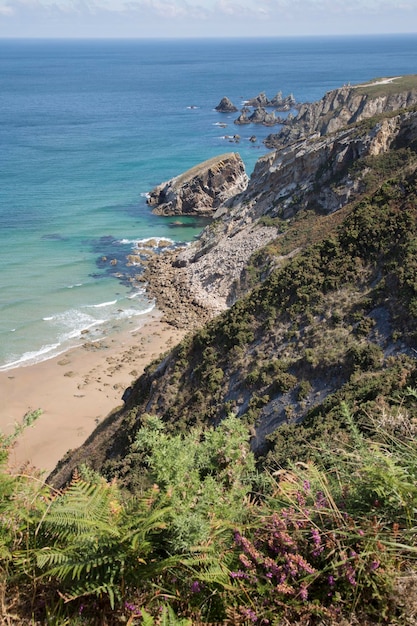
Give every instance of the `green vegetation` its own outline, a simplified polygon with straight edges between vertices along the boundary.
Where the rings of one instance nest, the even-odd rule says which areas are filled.
[[[326,217],[307,207],[288,220],[265,216],[261,223],[279,228],[279,237],[253,256],[234,291],[241,296],[233,306],[150,366],[133,386],[125,407],[109,417],[71,460],[65,461],[46,485],[39,476],[9,474],[6,461],[14,438],[0,438],[0,605],[6,624],[212,625],[329,626],[340,624],[414,624],[416,619],[417,403],[417,178],[415,145],[398,145],[384,155],[365,158],[351,173],[361,176],[366,188],[359,200]],[[24,417],[28,425],[38,412]]]
[[[417,460],[416,427],[403,403],[416,404],[417,390],[409,387],[401,397],[401,411],[376,415],[366,436],[358,429],[346,404],[338,407],[346,436],[330,448],[325,438],[317,442],[317,459],[261,475],[254,470],[254,458],[249,449],[249,435],[236,417],[230,416],[215,430],[192,429],[185,437],[167,435],[159,418],[148,416],[132,447],[145,449],[151,487],[132,495],[122,491],[116,482],[108,483],[91,472],[80,472],[63,491],[56,492],[34,476],[10,476],[5,463],[9,444],[2,440],[3,463],[1,468],[0,595],[4,624],[121,624],[186,626],[192,624],[314,624],[316,618],[327,624],[339,624],[345,617],[365,623],[410,624],[405,593],[410,593],[410,580],[415,587],[417,484]]]
[[[368,95],[372,97],[391,95],[412,90],[417,88],[417,75],[406,75],[406,76],[383,78],[376,79],[364,85],[357,85],[355,88],[359,94]]]

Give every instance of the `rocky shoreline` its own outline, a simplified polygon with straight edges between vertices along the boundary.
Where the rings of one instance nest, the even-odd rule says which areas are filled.
[[[178,329],[194,330],[200,327],[233,304],[235,300],[235,287],[252,254],[277,236],[276,227],[267,227],[249,223],[236,233],[226,227],[222,233],[217,232],[215,245],[209,245],[213,228],[207,227],[202,233],[199,240],[185,249],[167,250],[150,258],[147,263],[142,277],[145,283],[147,295],[155,300],[158,308],[163,314],[163,320]]]
[[[220,178],[227,200],[214,208],[212,223],[203,230],[198,240],[185,249],[169,251],[151,257],[147,263],[143,277],[148,295],[155,299],[167,322],[176,327],[192,331],[235,303],[241,276],[252,255],[279,235],[275,221],[292,219],[299,211],[312,208],[327,216],[359,196],[365,187],[361,177],[352,178],[350,168],[353,162],[361,162],[369,155],[375,156],[385,153],[389,146],[403,145],[404,137],[415,137],[417,130],[416,114],[413,108],[417,100],[416,76],[396,80],[397,93],[381,95],[378,90],[381,81],[354,88],[349,86],[327,93],[321,101],[301,107],[298,117],[273,138],[277,144],[274,151],[260,158],[248,183],[244,180],[238,155],[232,155],[237,173],[231,182],[221,169],[227,155],[222,155],[216,165],[216,177]],[[201,164],[188,173],[164,184],[180,198],[185,186],[190,202],[199,202],[206,183],[207,164]],[[375,120],[371,130],[353,126],[352,121],[390,112],[384,121]],[[271,225],[265,226],[264,215]],[[215,187],[218,179],[211,181]]]
[[[198,301],[191,292],[188,275],[184,268],[174,267],[178,256],[178,251],[165,251],[160,254],[154,256],[147,262],[143,276],[146,286],[146,292],[148,297],[155,300],[158,308],[163,314],[164,321],[177,329],[196,330],[212,318],[216,313],[204,300]]]

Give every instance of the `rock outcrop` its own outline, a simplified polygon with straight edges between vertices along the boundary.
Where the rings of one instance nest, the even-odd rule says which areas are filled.
[[[274,241],[273,266],[257,277],[255,291],[199,334],[162,360],[130,388],[125,415],[122,410],[111,416],[53,477],[58,488],[71,478],[71,468],[92,458],[97,469],[105,461],[122,462],[122,472],[129,473],[123,456],[134,438],[134,431],[144,413],[159,414],[170,425],[177,421],[193,423],[201,415],[210,425],[223,416],[228,405],[239,415],[251,414],[254,426],[253,448],[263,451],[265,437],[283,423],[300,419],[338,390],[356,388],[361,380],[364,360],[375,363],[375,371],[393,350],[405,351],[405,345],[394,345],[393,329],[402,332],[405,304],[400,315],[396,300],[387,306],[389,290],[395,291],[400,279],[411,303],[415,288],[415,267],[405,280],[403,272],[392,276],[392,260],[396,247],[402,245],[398,259],[403,261],[407,243],[404,234],[417,219],[391,220],[380,251],[378,247],[385,224],[383,219],[372,240],[382,207],[389,199],[393,212],[401,213],[410,202],[416,215],[417,173],[417,110],[391,110],[387,115],[323,135],[302,136],[259,160],[245,190],[217,206],[211,223],[196,242],[183,251],[155,257],[148,266],[149,294],[157,298],[158,306],[170,308],[171,320],[191,330],[238,300],[236,286],[242,275],[255,252],[261,265],[269,242]],[[329,221],[357,210],[355,220],[349,222],[342,241],[335,228],[325,247],[302,248],[310,239],[312,219],[304,241],[298,232],[303,230],[303,219],[292,219],[296,214],[324,218],[315,221],[318,230],[329,216]],[[369,399],[371,377],[367,377],[359,397]],[[408,328],[415,344],[415,301]],[[405,361],[397,366],[404,384],[408,384]],[[339,245],[343,251],[327,275],[321,268],[333,263]],[[290,257],[296,255],[304,249],[300,265],[291,266]],[[350,202],[359,199],[365,190],[368,200],[353,207]],[[383,249],[385,257],[379,268],[374,264]],[[396,178],[394,187],[386,183],[394,169]],[[272,271],[288,262],[288,273]],[[380,388],[389,389],[389,378],[382,379]],[[392,108],[403,98],[392,95]],[[288,227],[287,247],[279,247],[285,236]],[[407,252],[409,263],[413,257],[414,244]],[[376,243],[362,256],[361,248]],[[182,183],[195,179],[187,172]],[[289,312],[293,302],[301,307]],[[373,216],[366,220],[372,203]],[[376,108],[367,105],[368,115]],[[350,262],[343,266],[344,253]],[[248,384],[248,373],[254,383]]]
[[[278,92],[271,100],[266,96],[265,92],[261,92],[258,96],[249,100],[244,103],[248,106],[255,107],[272,107],[279,111],[285,112],[296,106],[296,101],[293,95],[294,94],[290,94],[283,99],[282,92]]]
[[[156,260],[148,282],[157,283],[151,294],[164,306],[164,284],[177,285],[183,307],[187,298],[196,308],[195,324],[201,317],[201,307],[205,307],[211,316],[229,307],[236,300],[235,287],[251,255],[277,236],[277,228],[271,225],[275,219],[291,219],[299,210],[312,209],[322,214],[330,214],[359,197],[366,187],[367,159],[378,156],[406,145],[417,145],[417,111],[403,109],[417,103],[417,90],[398,87],[398,93],[394,89],[396,82],[377,81],[369,86],[345,87],[326,94],[320,102],[303,106],[294,122],[295,131],[288,134],[286,126],[278,136],[280,148],[260,158],[245,190],[229,199],[226,207],[220,203],[212,214],[214,221],[193,245],[163,261]],[[386,115],[362,125],[353,125],[352,120],[360,121],[385,111]],[[175,312],[176,299],[174,294],[170,307]],[[385,95],[381,92],[385,85],[391,86]],[[292,128],[291,120],[287,128]]]
[[[403,77],[396,77],[389,79],[381,79],[365,85],[350,86],[346,85],[341,88],[328,92],[320,101],[301,105],[297,116],[293,118],[288,118],[279,133],[269,135],[265,141],[265,145],[270,148],[281,148],[304,137],[313,135],[322,136],[375,115],[407,108],[417,104],[417,77],[407,77],[407,79],[415,78],[415,86],[402,85]],[[394,89],[398,83],[398,90]],[[393,89],[387,89],[387,85]]]
[[[252,254],[277,237],[278,231],[274,225],[264,225],[269,222],[273,224],[274,218],[289,219],[301,210],[312,209],[322,214],[330,214],[359,197],[365,188],[367,170],[366,159],[406,145],[417,145],[417,111],[403,111],[363,128],[352,127],[323,137],[301,139],[281,149],[270,153],[259,159],[245,191],[235,197],[226,207],[221,205],[213,215],[214,221],[193,245],[170,258],[166,267],[167,259],[155,264],[149,282],[158,283],[151,293],[163,308],[167,306],[163,284],[179,285],[183,304],[188,290],[188,300],[198,308],[205,307],[211,316],[227,308],[236,301],[235,287]],[[169,280],[165,280],[164,275],[169,275]]]
[[[152,207],[153,213],[160,215],[193,215],[210,216],[222,205],[246,188],[248,181],[243,162],[237,153],[227,153],[208,160],[192,168],[186,172],[174,178],[155,187],[150,193],[147,200],[148,204]]]
[[[223,97],[219,104],[215,107],[215,110],[222,113],[230,113],[237,112],[238,108],[234,105],[228,97]]]

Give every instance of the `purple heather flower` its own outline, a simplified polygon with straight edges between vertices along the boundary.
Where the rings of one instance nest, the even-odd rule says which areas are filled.
[[[316,495],[316,499],[314,505],[316,509],[327,508],[329,505],[327,498],[324,495],[322,491],[318,491]]]
[[[380,561],[376,560],[373,560],[370,566],[370,570],[373,571],[374,571],[379,568],[380,564]]]
[[[304,506],[306,501],[304,495],[300,492],[298,491],[296,494],[296,496],[297,502],[299,506]]]
[[[301,582],[300,589],[300,598],[304,601],[306,601],[308,598],[308,590],[306,585],[302,583]]]
[[[310,482],[308,480],[304,480],[303,484],[303,488],[305,492],[309,492],[311,487]]]
[[[352,586],[356,586],[355,572],[354,568],[350,565],[348,565],[346,571],[346,577],[348,581]]]
[[[333,576],[331,575],[329,575],[328,578],[328,583],[330,587],[333,587],[335,584],[335,580]]]
[[[248,574],[245,572],[241,570],[237,570],[239,571],[234,571],[230,572],[230,577],[234,579],[246,579],[248,578]]]
[[[202,590],[201,589],[199,581],[193,581],[190,588],[192,593],[198,593]]]
[[[252,609],[248,608],[249,609],[243,609],[242,611],[243,615],[249,619],[254,623],[258,621],[258,618],[256,614]]]
[[[321,537],[318,529],[313,528],[311,532],[313,542],[314,546],[314,550],[312,552],[313,556],[319,556],[325,547],[321,545]]]
[[[234,541],[239,545],[241,544],[242,538],[241,534],[237,531],[235,531],[234,536]]]

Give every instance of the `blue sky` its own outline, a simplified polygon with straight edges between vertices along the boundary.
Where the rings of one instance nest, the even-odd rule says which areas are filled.
[[[325,35],[402,33],[417,32],[417,0],[0,0],[0,37],[116,37],[192,37]]]

